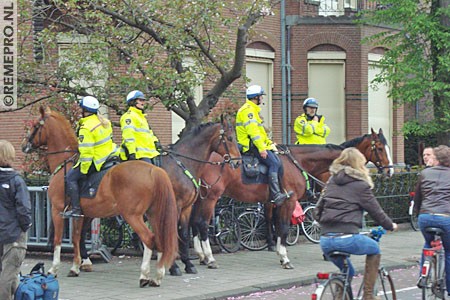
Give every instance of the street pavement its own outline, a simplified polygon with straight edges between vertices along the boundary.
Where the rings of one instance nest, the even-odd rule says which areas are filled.
[[[133,299],[225,299],[229,297],[243,295],[251,293],[309,284],[313,282],[317,272],[336,271],[335,267],[329,262],[324,261],[319,245],[310,243],[301,236],[299,244],[288,247],[288,255],[295,268],[291,270],[285,270],[280,267],[279,259],[275,252],[261,251],[254,252],[243,250],[233,254],[219,253],[214,255],[219,265],[219,269],[208,269],[203,265],[199,265],[198,260],[193,261],[197,268],[198,274],[184,274],[180,276],[171,276],[167,273],[160,287],[151,287],[139,288],[139,279],[141,258],[122,255],[114,257],[110,263],[104,263],[100,256],[94,256],[94,271],[90,273],[81,272],[79,277],[73,278],[66,277],[72,264],[70,254],[63,254],[62,265],[58,276],[60,287],[60,299],[64,300]],[[382,264],[389,269],[417,266],[423,244],[423,239],[420,232],[413,231],[408,224],[401,224],[399,232],[385,234],[382,238],[380,244],[382,255]],[[51,253],[28,253],[22,268],[22,273],[27,273],[39,260],[44,262],[47,270],[51,265]],[[364,256],[352,256],[352,261],[358,271],[362,271],[364,267]],[[152,260],[152,274],[154,274],[156,261]],[[179,262],[180,267],[184,268],[183,263]]]

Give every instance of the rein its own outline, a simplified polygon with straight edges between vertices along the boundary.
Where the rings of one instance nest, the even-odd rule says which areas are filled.
[[[305,177],[306,181],[306,188],[307,190],[311,189],[310,184],[308,179],[309,177],[313,179],[313,180],[322,187],[326,186],[325,185],[325,183],[308,172],[303,169],[300,164],[291,153],[291,152],[287,145],[284,145],[284,149],[283,146],[277,145],[278,148],[282,150],[278,152],[282,155],[286,155],[301,172],[304,177]]]

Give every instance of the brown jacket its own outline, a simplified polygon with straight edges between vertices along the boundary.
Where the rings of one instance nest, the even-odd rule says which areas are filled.
[[[393,221],[385,214],[371,190],[373,184],[370,178],[365,174],[348,166],[338,165],[330,167],[330,172],[332,176],[327,184],[324,196],[316,205],[315,212],[321,225],[321,234],[332,233],[358,233],[362,226],[363,211],[367,211],[370,216],[380,225],[387,230],[393,230]]]
[[[450,214],[450,168],[443,166],[437,166],[424,169],[421,173],[417,185],[414,200],[414,209],[415,213],[433,213]]]

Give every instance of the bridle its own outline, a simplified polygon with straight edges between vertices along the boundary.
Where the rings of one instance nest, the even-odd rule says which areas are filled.
[[[372,158],[375,157],[375,163],[374,163],[377,169],[379,174],[382,174],[384,169],[387,168],[389,168],[389,166],[383,166],[381,161],[381,157],[378,150],[376,146],[376,143],[379,142],[379,141],[372,138],[371,143],[371,149],[370,160],[373,161]]]
[[[36,150],[38,152],[45,152],[46,155],[50,155],[55,154],[72,152],[75,153],[79,151],[75,150],[72,150],[68,149],[50,152],[44,150],[46,150],[41,143],[42,128],[43,129],[45,122],[49,117],[50,116],[45,115],[45,116],[41,118],[34,124],[32,133],[28,136],[27,141],[26,147],[32,150]],[[39,146],[35,147],[33,143],[34,138],[35,139],[36,134],[39,134],[38,138],[38,142]]]

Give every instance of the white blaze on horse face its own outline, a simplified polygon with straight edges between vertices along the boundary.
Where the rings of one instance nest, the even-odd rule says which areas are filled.
[[[390,151],[390,147],[387,145],[385,145],[385,149],[389,163],[389,170],[388,172],[390,178],[394,173],[393,162],[391,158]]]

